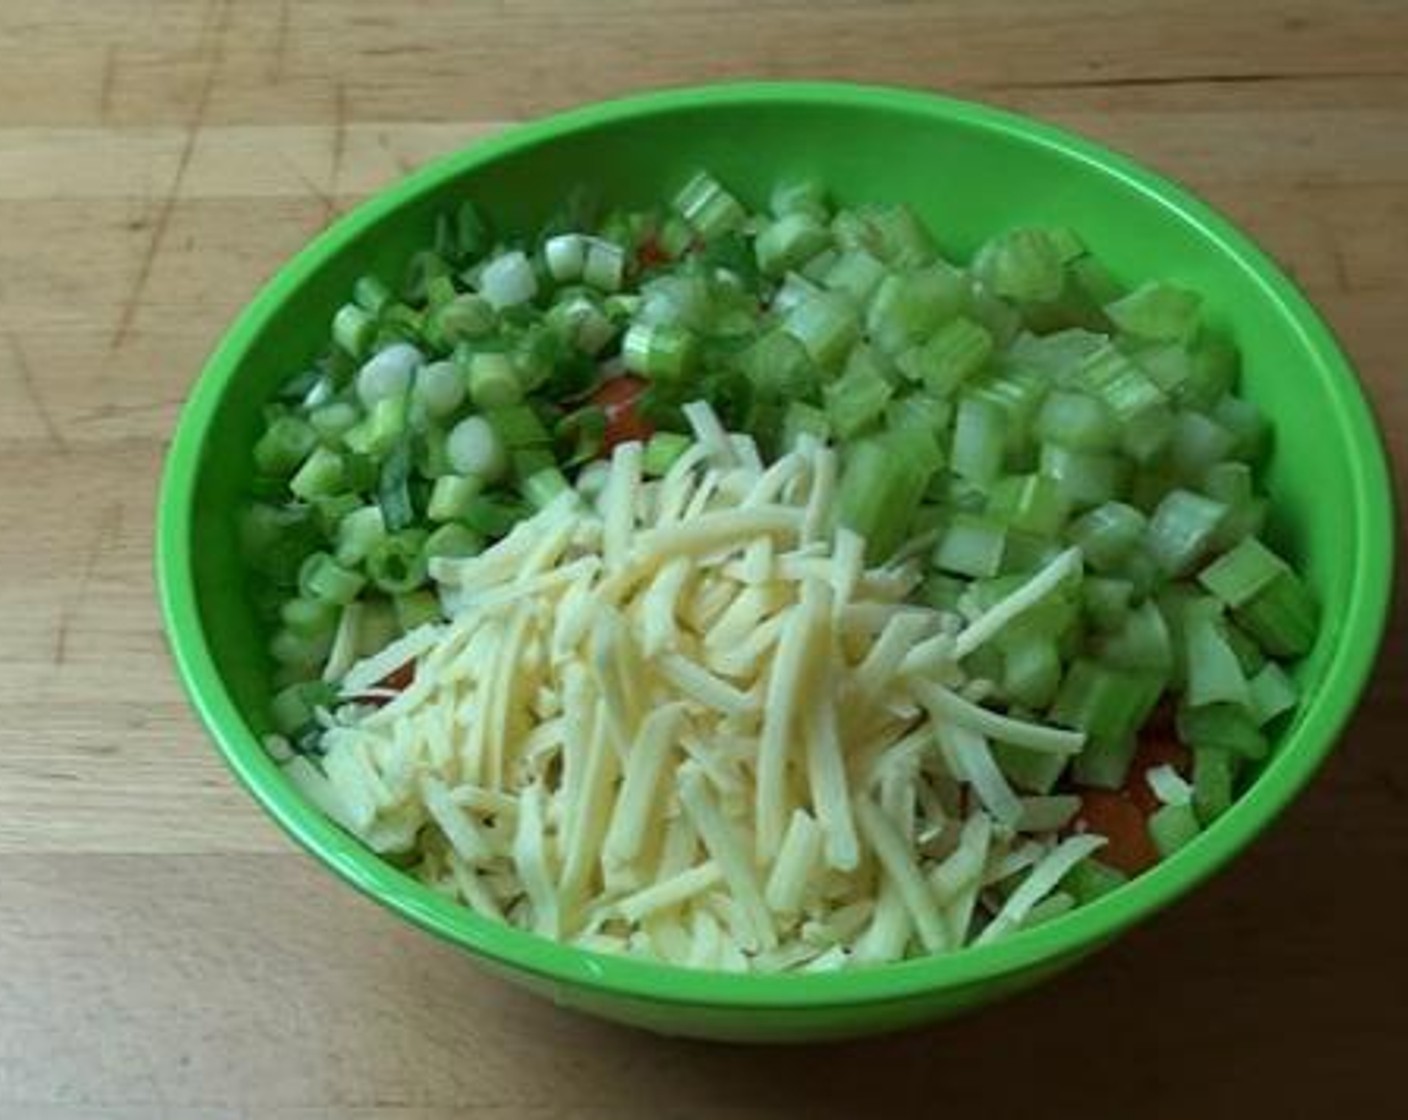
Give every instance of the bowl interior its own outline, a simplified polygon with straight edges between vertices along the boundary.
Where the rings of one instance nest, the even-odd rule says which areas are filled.
[[[711,1002],[846,1002],[976,981],[1091,944],[1175,897],[1242,846],[1296,790],[1325,751],[1356,698],[1376,647],[1388,581],[1390,525],[1382,452],[1357,386],[1327,332],[1284,278],[1234,231],[1195,200],[1126,162],[1053,130],[982,108],[916,94],[848,87],[762,85],[670,93],[592,108],[520,129],[437,163],[369,203],[321,236],[261,293],[212,358],[182,419],[163,496],[159,566],[172,641],[188,687],[235,770],[285,825],[350,879],[420,921],[497,959],[571,984],[624,985],[640,996]],[[786,992],[774,982],[696,987],[672,971],[542,946],[442,905],[298,804],[257,744],[269,691],[262,642],[246,603],[235,538],[235,511],[243,499],[262,402],[275,386],[315,354],[355,276],[369,270],[395,279],[411,251],[427,242],[436,211],[468,195],[503,229],[528,232],[552,213],[572,187],[586,183],[610,204],[647,205],[662,199],[699,167],[709,168],[756,206],[779,177],[815,177],[843,202],[898,201],[916,208],[948,253],[965,259],[986,235],[1017,224],[1059,223],[1073,227],[1123,281],[1167,277],[1203,293],[1211,322],[1226,331],[1243,354],[1242,390],[1274,419],[1275,447],[1265,475],[1275,501],[1269,536],[1299,563],[1324,605],[1324,628],[1298,675],[1309,697],[1248,797],[1194,845],[1115,896],[994,948],[857,975],[846,986],[808,980]]]

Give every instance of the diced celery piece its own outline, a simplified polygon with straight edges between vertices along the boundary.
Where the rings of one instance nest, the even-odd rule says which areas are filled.
[[[854,307],[846,297],[834,293],[820,292],[801,302],[787,314],[783,326],[784,330],[802,342],[812,360],[824,369],[837,369],[860,336],[860,321]]]
[[[1161,673],[1116,668],[1085,658],[1077,658],[1069,667],[1049,716],[1054,722],[1086,731],[1092,741],[1115,742],[1137,731],[1162,693],[1165,679]]]
[[[1190,368],[1187,378],[1177,391],[1178,401],[1188,407],[1206,411],[1235,387],[1238,370],[1238,354],[1229,343],[1217,336],[1208,336],[1206,331],[1190,351]]]
[[[1108,451],[1118,446],[1120,439],[1119,427],[1113,415],[1103,401],[1086,393],[1054,389],[1043,401],[1036,417],[1034,432],[1038,440],[1077,451]]]
[[[941,570],[974,578],[992,577],[999,571],[1006,542],[1006,531],[1000,523],[990,519],[969,514],[958,513],[953,516],[934,550],[933,559],[934,565]]]
[[[885,377],[877,371],[873,363],[852,362],[844,375],[827,385],[824,390],[825,407],[832,429],[843,439],[851,438],[871,425],[881,416],[893,393],[893,388]]]
[[[1205,828],[1230,808],[1234,792],[1238,755],[1217,747],[1194,747],[1193,752],[1193,806],[1200,822]]]
[[[744,368],[756,391],[766,399],[791,400],[811,396],[815,391],[818,381],[816,370],[806,348],[800,340],[783,330],[775,329],[762,335],[746,352],[743,361]]]
[[[1085,560],[1095,570],[1101,572],[1114,572],[1142,540],[1147,526],[1147,519],[1139,509],[1121,502],[1106,502],[1088,511],[1070,525],[1067,536],[1071,543],[1081,548]]]
[[[1062,881],[1063,888],[1071,893],[1080,905],[1085,905],[1111,892],[1128,882],[1128,875],[1092,857],[1081,861],[1067,875]]]
[[[1260,461],[1267,450],[1270,438],[1270,431],[1266,420],[1259,409],[1249,401],[1229,394],[1221,398],[1212,408],[1211,416],[1234,436],[1235,440],[1231,453],[1234,457],[1253,463]]]
[[[962,274],[945,264],[936,264],[930,267],[888,275],[882,280],[871,301],[866,318],[866,329],[871,341],[885,353],[898,354],[927,339],[944,324],[959,314],[966,304],[966,287]]]
[[[1072,763],[1072,772],[1075,779],[1081,785],[1098,789],[1117,790],[1125,784],[1133,757],[1137,748],[1137,737],[1133,732],[1121,738],[1105,740],[1091,739]]]
[[[960,600],[968,586],[966,581],[937,572],[930,572],[923,579],[915,594],[917,601],[936,610],[957,612]]]
[[[688,181],[675,197],[674,206],[679,213],[702,237],[712,239],[741,225],[748,216],[742,204],[708,173],[701,171]]]
[[[973,261],[973,271],[991,290],[1002,297],[1023,302],[1053,300],[1060,295],[1064,282],[1063,258],[1060,246],[1046,229],[1014,229],[990,239],[980,248]]]
[[[1043,443],[1040,450],[1040,469],[1055,480],[1073,506],[1080,508],[1098,505],[1121,497],[1127,488],[1129,479],[1129,464],[1118,456],[1072,450],[1055,444]]]
[[[1149,835],[1162,858],[1167,858],[1196,838],[1201,831],[1195,811],[1191,805],[1170,804],[1161,807],[1150,816],[1148,822]]]
[[[1094,644],[1102,660],[1109,664],[1126,669],[1155,671],[1164,674],[1170,673],[1174,665],[1172,639],[1162,614],[1153,600],[1145,602],[1125,615],[1121,625],[1098,638]]]
[[[803,211],[794,211],[780,217],[760,232],[755,239],[754,246],[759,270],[766,276],[779,277],[788,271],[797,268],[830,245],[832,239],[830,231],[816,215]]]
[[[991,747],[994,758],[1002,772],[1015,787],[1030,793],[1041,795],[1050,794],[1055,788],[1061,776],[1067,769],[1069,760],[1066,756],[1049,752],[1040,752],[995,741]]]
[[[693,441],[690,437],[682,433],[663,431],[658,431],[651,435],[645,446],[642,461],[642,470],[646,477],[655,478],[663,477],[674,463],[689,449]]]
[[[1142,340],[1160,342],[1183,342],[1197,330],[1201,299],[1196,293],[1166,282],[1147,282],[1127,295],[1105,307],[1105,313],[1123,333]]]
[[[830,205],[825,187],[818,180],[782,180],[775,184],[770,196],[769,207],[775,216],[780,217],[796,213],[804,213],[825,221],[829,215]]]
[[[1038,709],[1047,707],[1054,698],[1061,678],[1061,663],[1056,642],[1039,636],[1022,634],[1018,639],[1003,644],[1003,672],[1001,678],[1002,693],[1012,701],[1029,708]]]
[[[1137,345],[1128,351],[1130,356],[1151,381],[1173,400],[1181,400],[1192,375],[1194,358],[1184,345],[1172,343]]]
[[[1113,345],[1106,345],[1085,358],[1076,374],[1076,380],[1081,388],[1104,401],[1122,428],[1151,410],[1165,408],[1168,398],[1151,379],[1121,351]]]
[[[1244,707],[1230,704],[1217,704],[1200,707],[1181,707],[1177,714],[1177,733],[1180,741],[1192,748],[1209,747],[1233,752],[1249,761],[1259,761],[1269,754],[1269,742]]]
[[[1265,652],[1276,657],[1292,657],[1307,654],[1314,643],[1318,631],[1319,611],[1316,601],[1298,575],[1288,568],[1279,573],[1263,588],[1233,612],[1238,624],[1259,643]]]
[[[1069,503],[1057,483],[1048,476],[1039,473],[1002,478],[993,488],[988,504],[989,513],[1003,520],[1013,529],[1043,537],[1054,537],[1061,531],[1069,514]]]
[[[907,538],[910,524],[937,464],[931,442],[921,433],[891,431],[855,441],[850,446],[843,465],[836,503],[838,522],[853,530],[865,540],[867,557],[872,564],[886,560]]]
[[[1232,704],[1247,710],[1250,702],[1246,679],[1238,659],[1226,637],[1221,614],[1221,606],[1212,600],[1193,600],[1184,607],[1183,617],[1184,663],[1187,675],[1186,702],[1193,708],[1214,704]]]
[[[698,360],[698,346],[694,333],[683,327],[661,324],[636,323],[631,326],[622,341],[621,354],[623,364],[627,370],[640,374],[654,381],[678,383],[692,375]]]
[[[1014,363],[1041,373],[1057,384],[1063,386],[1073,383],[1085,361],[1109,345],[1109,337],[1105,334],[1081,328],[1071,328],[1044,334],[1022,333],[1013,342],[1009,356]]]
[[[900,354],[896,359],[896,367],[911,381],[922,382],[931,393],[940,396],[949,396],[984,366],[993,351],[993,339],[985,329],[966,317],[960,316],[947,323],[926,341]]]
[[[822,442],[826,442],[831,436],[829,419],[825,411],[801,401],[793,400],[788,404],[784,415],[782,441],[783,448],[789,449],[794,446],[799,436],[808,435]]]
[[[1198,575],[1198,581],[1227,606],[1234,609],[1241,607],[1263,591],[1284,572],[1289,571],[1289,565],[1258,540],[1249,537],[1205,567]]]
[[[920,393],[912,393],[891,400],[886,409],[886,422],[889,427],[898,429],[911,428],[923,431],[937,439],[946,431],[953,416],[954,408],[950,401]]]
[[[1092,624],[1102,630],[1113,632],[1121,628],[1130,609],[1133,587],[1129,581],[1121,579],[1087,575],[1083,582],[1082,589],[1085,611]]]
[[[1294,709],[1299,699],[1299,693],[1294,683],[1282,668],[1273,662],[1268,662],[1249,680],[1250,706],[1253,717],[1259,726],[1264,726],[1283,713]]]
[[[968,394],[960,399],[955,422],[951,458],[952,469],[960,476],[979,484],[991,483],[1001,474],[1006,448],[1006,417],[1002,409],[987,400]]]
[[[1231,452],[1235,444],[1235,437],[1218,423],[1201,413],[1184,409],[1175,413],[1168,449],[1169,465],[1181,479],[1190,480],[1202,477],[1222,463]],[[1215,493],[1210,497],[1219,498]]]
[[[1202,495],[1183,489],[1175,489],[1161,501],[1150,519],[1145,538],[1146,547],[1160,569],[1168,576],[1175,577],[1187,574],[1201,561],[1228,511],[1226,506]]]
[[[1266,665],[1266,657],[1257,642],[1238,626],[1224,619],[1222,628],[1224,636],[1236,657],[1244,675],[1248,681]]]
[[[842,251],[828,269],[821,281],[827,289],[849,295],[859,307],[866,305],[887,275],[886,265],[866,250],[857,248]]]
[[[901,203],[865,207],[863,212],[872,232],[877,255],[899,268],[913,268],[929,264],[936,256],[936,248],[927,228],[909,208]]]

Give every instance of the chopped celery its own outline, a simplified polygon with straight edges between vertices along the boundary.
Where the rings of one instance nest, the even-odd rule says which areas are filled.
[[[1183,743],[1194,749],[1206,747],[1229,751],[1251,761],[1259,761],[1267,756],[1269,749],[1268,741],[1244,707],[1230,704],[1216,704],[1197,708],[1181,707],[1177,715],[1177,734]]]
[[[1215,704],[1232,704],[1246,710],[1250,704],[1247,682],[1239,661],[1226,636],[1222,622],[1220,605],[1210,600],[1193,600],[1184,607],[1183,618],[1184,661],[1187,675],[1186,702],[1194,708]]]
[[[1079,904],[1083,905],[1110,893],[1128,881],[1128,875],[1091,857],[1083,860],[1070,871],[1062,882],[1063,887],[1073,895]]]
[[[965,285],[960,273],[946,265],[936,265],[914,271],[889,274],[880,284],[871,301],[866,321],[866,329],[871,341],[885,353],[898,354],[924,341],[963,309],[966,298]]]
[[[674,200],[674,206],[681,216],[705,239],[713,238],[742,224],[747,215],[742,204],[708,173],[700,171],[679,190]]]
[[[1076,381],[1080,387],[1106,404],[1122,428],[1143,418],[1152,411],[1165,409],[1167,397],[1152,380],[1120,350],[1112,345],[1107,345],[1085,357],[1076,373]]]
[[[1018,639],[1003,644],[1003,672],[1001,678],[1002,693],[1014,702],[1033,709],[1044,708],[1052,702],[1060,682],[1061,662],[1058,647],[1054,641],[1038,636],[1021,635]]]
[[[1201,826],[1206,827],[1230,807],[1234,791],[1238,756],[1218,747],[1194,747],[1193,752],[1193,805]]]
[[[1098,505],[1122,497],[1128,485],[1129,475],[1128,463],[1116,456],[1092,452],[1076,451],[1056,444],[1046,443],[1041,445],[1039,462],[1042,472],[1055,480],[1068,501],[1078,508]]]
[[[1121,332],[1143,340],[1158,342],[1183,342],[1197,330],[1201,298],[1194,292],[1164,282],[1150,282],[1142,285],[1129,294],[1105,307],[1105,313]]]
[[[834,369],[842,363],[850,349],[860,338],[860,324],[858,316],[848,299],[833,293],[820,292],[799,303],[784,319],[783,329],[802,343],[813,361],[825,369]]]
[[[1050,717],[1054,722],[1086,731],[1090,740],[1075,762],[1077,776],[1083,783],[1116,789],[1123,781],[1133,749],[1133,738],[1162,693],[1166,678],[1160,673],[1118,669],[1082,657],[1071,664],[1051,709]]]
[[[628,330],[623,340],[621,351],[623,363],[626,369],[654,380],[669,382],[678,382],[688,377],[694,369],[697,359],[697,346],[693,334],[685,328],[661,324],[647,324],[637,323]]]
[[[1149,835],[1162,858],[1167,858],[1196,838],[1201,831],[1195,810],[1191,805],[1168,804],[1161,807],[1150,816],[1148,822]]]
[[[795,211],[781,216],[758,234],[754,243],[759,270],[766,276],[779,277],[788,271],[797,268],[827,247],[831,241],[830,231],[816,215],[802,211]]]
[[[940,396],[949,396],[986,363],[993,350],[993,339],[985,329],[971,320],[961,316],[948,322],[926,341],[903,352],[896,359],[896,367],[911,381],[921,382],[930,392]]]
[[[1001,523],[987,518],[961,513],[955,514],[940,538],[933,555],[933,564],[940,570],[977,579],[994,576],[999,571],[1006,542],[1006,531]]]
[[[1288,565],[1262,543],[1254,538],[1248,538],[1198,572],[1198,581],[1229,608],[1235,609],[1243,606],[1270,586],[1281,573],[1288,570]]]
[[[1174,577],[1186,574],[1200,562],[1228,511],[1226,505],[1190,491],[1177,489],[1168,494],[1153,512],[1145,536],[1145,546],[1164,574]]]
[[[1234,611],[1237,622],[1268,654],[1278,657],[1296,657],[1308,653],[1314,642],[1319,627],[1319,612],[1316,602],[1298,575],[1288,568],[1276,575],[1267,585]]]
[[[1100,399],[1081,392],[1054,390],[1044,399],[1035,420],[1035,435],[1040,441],[1076,451],[1108,451],[1119,445],[1120,431],[1114,415]]]
[[[872,563],[887,559],[906,538],[910,523],[937,464],[935,459],[923,453],[923,434],[888,432],[882,435],[867,437],[852,444],[845,459],[837,499],[838,521],[860,535],[866,541],[866,554]]]
[[[1294,683],[1281,667],[1273,662],[1267,662],[1249,681],[1250,710],[1257,724],[1263,726],[1282,714],[1294,708],[1299,699],[1299,693]]]
[[[669,469],[689,448],[693,442],[690,437],[680,433],[661,431],[651,435],[644,449],[642,463],[643,473],[648,477],[663,477]]]
[[[1062,530],[1069,512],[1069,503],[1056,482],[1048,476],[1040,474],[1029,474],[1003,478],[993,487],[988,503],[988,512],[1002,520],[1015,530],[1047,538],[1055,537]]]
[[[1054,300],[1060,293],[1064,282],[1062,247],[1047,229],[1015,229],[991,239],[980,248],[973,262],[974,273],[997,295],[1021,302]]]
[[[870,426],[882,415],[892,395],[893,389],[889,382],[871,366],[854,363],[843,376],[827,385],[824,390],[825,406],[832,430],[843,439],[850,439]]]
[[[962,397],[959,402],[954,428],[951,456],[952,469],[960,476],[976,483],[987,484],[995,481],[1001,473],[1006,443],[1006,417],[1002,409],[987,400],[970,394]]]
[[[780,329],[774,329],[762,335],[746,352],[743,359],[744,368],[757,392],[767,399],[792,400],[813,394],[818,382],[816,370],[806,348],[798,338]]]
[[[1111,628],[1094,642],[1094,647],[1103,661],[1124,669],[1150,670],[1166,674],[1172,670],[1174,663],[1172,639],[1162,614],[1154,602],[1146,601],[1140,606],[1125,614],[1119,625]]]
[[[280,690],[271,701],[270,712],[276,730],[285,735],[294,735],[313,723],[315,708],[333,706],[337,695],[334,685],[321,681],[308,681],[294,684]]]
[[[1107,631],[1116,631],[1124,625],[1126,616],[1131,608],[1133,586],[1128,580],[1087,575],[1083,584],[1084,605],[1086,613],[1094,626]]]
[[[816,180],[784,180],[776,183],[770,195],[769,206],[773,214],[780,218],[791,214],[802,213],[823,221],[829,216],[830,206],[825,186]]]
[[[1114,501],[1104,503],[1087,512],[1070,525],[1067,536],[1072,543],[1080,547],[1087,562],[1097,571],[1104,572],[1115,571],[1125,559],[1142,541],[1147,525],[1147,520],[1143,513],[1129,504]]]
[[[867,304],[888,273],[883,263],[864,249],[856,248],[842,251],[827,270],[821,282],[827,289],[849,295],[859,307]]]
[[[1181,410],[1174,414],[1168,452],[1170,466],[1180,478],[1192,480],[1201,477],[1224,461],[1235,445],[1235,437],[1217,422],[1201,413],[1188,410]],[[1220,495],[1209,493],[1216,499]]]

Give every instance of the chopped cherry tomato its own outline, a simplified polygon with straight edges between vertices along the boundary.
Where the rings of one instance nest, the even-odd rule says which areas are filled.
[[[1074,823],[1088,831],[1106,837],[1108,843],[1096,853],[1094,858],[1129,875],[1136,875],[1156,863],[1159,857],[1148,832],[1146,814],[1122,791],[1084,789],[1079,791],[1082,805]]]
[[[650,234],[643,239],[637,249],[636,255],[637,265],[642,270],[662,265],[670,262],[672,258],[663,248],[654,234]]]
[[[591,402],[603,410],[606,417],[603,453],[609,454],[618,444],[634,440],[645,441],[653,434],[654,428],[638,411],[639,400],[648,385],[644,380],[630,375],[623,375],[606,380],[592,395]]]
[[[379,681],[375,687],[388,690],[403,691],[413,682],[415,674],[415,666],[413,661],[409,661],[404,664],[390,671]]]
[[[1148,770],[1167,764],[1186,777],[1190,768],[1190,754],[1174,733],[1171,711],[1160,708],[1154,713],[1142,731],[1124,786],[1118,790],[1076,789],[1082,804],[1074,824],[1107,837],[1108,845],[1097,853],[1096,858],[1131,875],[1142,871],[1157,862],[1158,856],[1147,829],[1147,819],[1162,806],[1146,779]]]

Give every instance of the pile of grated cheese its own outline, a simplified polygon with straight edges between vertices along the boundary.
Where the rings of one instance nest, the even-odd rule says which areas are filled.
[[[1104,842],[1095,835],[1060,835],[1078,809],[1075,797],[1017,795],[993,760],[992,743],[1070,756],[1084,745],[1080,733],[1012,719],[982,706],[985,682],[968,679],[963,660],[1024,611],[1079,577],[1079,553],[1060,554],[1007,600],[968,620],[907,602],[918,572],[904,563],[866,568],[862,539],[831,526],[837,463],[833,450],[809,441],[765,467],[750,439],[727,433],[705,404],[686,409],[697,439],[661,480],[643,479],[641,445],[623,444],[604,467],[479,556],[431,563],[449,622],[421,627],[346,671],[337,708],[322,712],[324,755],[290,759],[286,772],[323,810],[377,852],[405,854],[423,880],[487,917],[577,945],[703,968],[768,971],[840,969],[990,941],[1070,907],[1060,880]],[[401,692],[376,690],[387,672],[413,662],[413,682]]]

